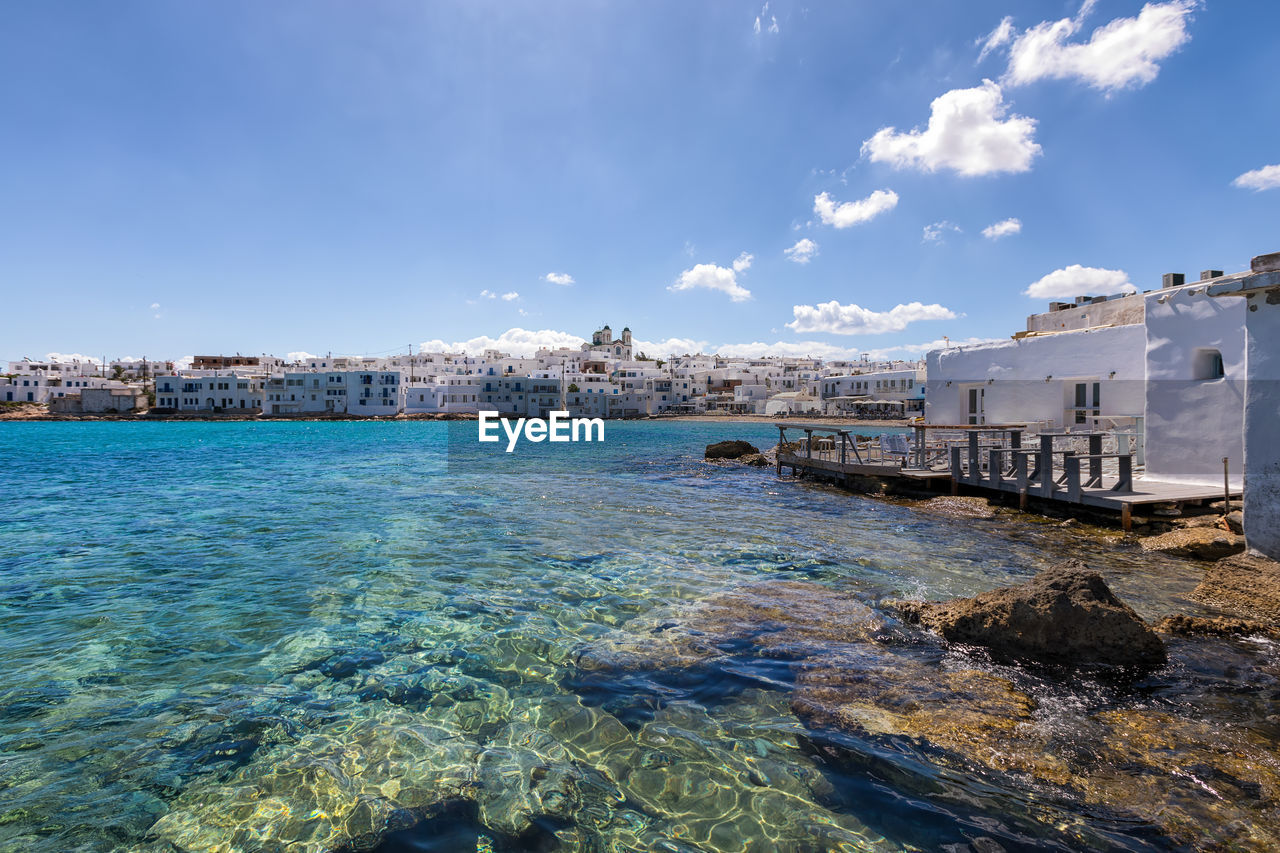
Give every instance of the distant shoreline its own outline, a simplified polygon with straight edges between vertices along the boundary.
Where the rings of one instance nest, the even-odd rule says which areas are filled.
[[[17,411],[0,411],[0,422],[64,422],[83,421],[148,422],[286,422],[366,421],[385,422],[410,421],[475,421],[476,414],[459,413],[441,414],[432,413],[365,416],[342,413],[251,414],[229,413],[172,413],[160,414],[82,413],[74,414],[34,412],[28,408]],[[717,415],[713,414],[688,415],[682,414],[611,420],[621,421],[674,422],[740,424],[761,424],[778,423],[784,420],[764,415],[736,414]],[[787,420],[799,420],[833,426],[878,428],[911,426],[907,420],[866,420],[853,418],[810,415],[798,415]]]

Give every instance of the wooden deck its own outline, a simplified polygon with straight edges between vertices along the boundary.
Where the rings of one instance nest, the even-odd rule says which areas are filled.
[[[1129,530],[1133,508],[1163,504],[1180,505],[1241,498],[1240,490],[1154,481],[1133,474],[1133,454],[1126,452],[1102,453],[1102,433],[1047,433],[1036,437],[1035,447],[1023,448],[1021,425],[972,427],[961,442],[953,441],[943,447],[926,447],[922,442],[907,451],[857,444],[848,430],[811,424],[779,423],[780,447],[776,460],[779,477],[785,468],[847,483],[856,476],[905,481],[927,489],[940,480],[950,481],[953,494],[961,488],[1016,494],[1023,509],[1032,498],[1119,512],[1124,528]],[[787,429],[802,431],[806,438],[788,445],[786,440]]]

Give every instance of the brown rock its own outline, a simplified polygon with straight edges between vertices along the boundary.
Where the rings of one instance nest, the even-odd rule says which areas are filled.
[[[917,503],[915,508],[950,518],[966,519],[970,518],[985,519],[995,518],[996,510],[985,497],[959,496],[941,496]]]
[[[1002,658],[1031,658],[1049,662],[1151,666],[1162,664],[1166,659],[1164,644],[1133,610],[1114,596],[1101,577],[1078,561],[1070,560],[1044,571],[1025,583],[988,592],[969,598],[939,603],[907,603],[898,607],[904,618],[936,631],[950,642],[983,645]]]
[[[759,449],[746,441],[736,440],[723,441],[707,445],[704,455],[705,459],[736,459],[751,454],[760,454]]]
[[[1192,595],[1198,600],[1242,615],[1262,619],[1272,623],[1280,623],[1280,564],[1262,557],[1246,554],[1238,554],[1213,564],[1206,571],[1203,581],[1197,586]]]
[[[1176,529],[1160,535],[1141,539],[1140,544],[1144,552],[1156,552],[1177,556],[1206,560],[1217,560],[1243,552],[1245,548],[1245,541],[1243,536],[1213,527],[1197,527]]]
[[[744,464],[755,467],[766,467],[771,464],[769,460],[765,455],[758,453],[748,454],[737,459],[738,462]]]
[[[1263,622],[1246,619],[1226,617],[1200,617],[1180,614],[1163,618],[1154,628],[1158,632],[1184,636],[1202,635],[1215,636],[1233,636],[1259,634],[1275,634],[1275,628]]]
[[[791,708],[807,726],[819,730],[831,728],[864,736],[906,737],[929,748],[931,762],[967,769],[975,763],[999,772],[1020,774],[1056,788],[1071,799],[1109,810],[1160,830],[1165,845],[1198,850],[1279,850],[1280,758],[1271,740],[1245,727],[1193,719],[1146,708],[1055,713],[1049,727],[1040,722],[1035,697],[995,674],[973,670],[943,670],[884,649],[860,658],[846,656],[813,660],[799,671]],[[1069,731],[1066,742],[1076,742],[1080,748],[1063,749],[1063,733]]]
[[[1232,533],[1243,534],[1243,512],[1240,510],[1236,510],[1227,514],[1224,518],[1227,527]]]

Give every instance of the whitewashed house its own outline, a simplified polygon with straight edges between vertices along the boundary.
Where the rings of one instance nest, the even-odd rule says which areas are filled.
[[[1049,312],[1028,318],[1028,329],[1010,341],[937,350],[928,354],[926,419],[935,424],[1022,424],[1075,431],[1131,426],[1144,442],[1146,479],[1201,485],[1222,485],[1225,465],[1233,488],[1241,487],[1244,472],[1245,298],[1238,296],[1209,297],[1209,287],[1242,278],[1207,269],[1199,282],[1187,285],[1180,274],[1166,274],[1161,290],[1053,304]]]
[[[214,372],[208,375],[171,374],[155,377],[156,408],[185,412],[235,412],[248,414],[262,411],[266,376],[227,372]]]

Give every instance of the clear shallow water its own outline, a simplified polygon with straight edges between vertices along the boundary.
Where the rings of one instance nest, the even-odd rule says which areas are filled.
[[[1174,643],[1171,667],[1132,686],[1051,678],[946,650],[888,619],[885,598],[963,596],[1026,577],[1066,555],[1084,556],[1146,618],[1184,609],[1199,572],[1189,563],[1147,559],[1053,527],[954,519],[700,461],[704,444],[729,437],[773,445],[773,425],[609,423],[606,445],[523,445],[513,457],[471,443],[474,423],[0,424],[0,674],[0,850],[470,849],[731,850],[933,849],[989,837],[1004,846],[1194,847],[1197,818],[1265,824],[1275,809],[1271,786],[1207,753],[1238,736],[1241,760],[1267,766],[1275,739],[1272,696],[1280,694],[1273,647],[1261,642]],[[994,724],[1010,692],[1027,698],[1026,722],[1004,734]],[[825,626],[864,617],[876,625],[863,636],[833,635]],[[839,714],[809,713],[837,674]],[[1023,756],[1066,753],[1070,771]],[[1233,835],[1242,846],[1266,847],[1247,825]],[[866,609],[825,615],[827,597]],[[1177,801],[1175,826],[1159,815],[1164,801]],[[1152,738],[1175,730],[1186,752]],[[1015,756],[992,756],[1002,737]]]

